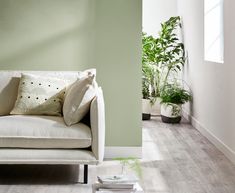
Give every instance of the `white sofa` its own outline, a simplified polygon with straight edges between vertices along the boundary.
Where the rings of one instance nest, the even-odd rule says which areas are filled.
[[[104,153],[105,127],[104,104],[102,90],[100,86],[96,96],[91,103],[90,108],[90,113],[86,116],[88,120],[86,124],[82,122],[69,127],[65,125],[63,117],[49,116],[25,115],[9,115],[9,114],[13,107],[17,96],[18,85],[20,79],[21,71],[0,71],[0,164],[80,164],[84,165],[84,183],[87,183],[88,167],[89,164],[97,164],[103,160]],[[77,79],[79,72],[55,72],[33,71],[27,71],[27,73],[43,75],[73,80]]]

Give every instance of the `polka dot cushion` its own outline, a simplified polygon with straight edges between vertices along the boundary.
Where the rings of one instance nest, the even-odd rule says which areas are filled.
[[[21,79],[19,84],[18,93],[17,99],[14,107],[10,114],[18,114],[41,115],[50,115],[61,116],[63,101],[66,87],[68,83],[66,80],[48,77],[39,76],[28,74],[22,74]]]

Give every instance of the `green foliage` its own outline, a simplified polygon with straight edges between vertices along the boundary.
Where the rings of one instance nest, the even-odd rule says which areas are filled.
[[[144,33],[142,33],[142,94],[144,99],[150,99],[151,96],[155,96],[155,92],[156,92],[154,88],[155,88],[156,70],[155,66],[153,65],[153,61],[154,57],[150,55],[154,54],[154,39],[152,36],[148,36]]]
[[[181,112],[181,107],[175,104],[171,103],[170,104],[168,103],[167,105],[171,105],[172,107],[172,115],[175,116],[179,116]]]
[[[157,39],[152,36],[148,36],[146,33],[142,33],[142,67],[143,81],[146,81],[147,83],[142,85],[147,85],[148,83],[148,88],[151,88],[151,94],[149,90],[148,92],[150,97],[160,97],[160,91],[165,89],[164,88],[167,83],[170,76],[172,77],[174,73],[180,72],[185,62],[185,57],[184,44],[178,40],[176,32],[177,28],[181,27],[180,21],[180,17],[178,16],[176,17],[172,17],[167,21],[161,24],[161,30]],[[143,92],[147,91],[145,88]]]
[[[127,158],[114,158],[116,159],[113,159],[118,161],[122,164],[123,168],[124,166],[128,166],[131,169],[140,177],[142,177],[142,171],[141,167],[140,162],[139,160],[133,157],[129,157]]]
[[[176,17],[172,17],[167,21],[161,24],[162,29],[161,30],[159,34],[159,38],[156,39],[157,48],[156,52],[157,56],[155,60],[156,60],[156,63],[161,64],[166,64],[168,67],[173,68],[177,70],[180,70],[185,61],[184,54],[184,47],[183,43],[179,42],[179,38],[178,40],[177,35],[175,32],[177,28],[177,27],[181,27],[180,21],[180,17],[178,16]]]
[[[144,63],[142,66],[142,98],[145,99],[149,99],[150,97],[150,92],[149,88],[150,90],[151,81],[151,77],[152,71],[151,66],[148,65]]]
[[[169,76],[173,74],[172,73],[181,71],[182,68],[185,62],[185,55],[184,44],[181,42],[179,40],[176,33],[176,30],[179,26],[181,29],[180,17],[178,16],[176,17],[172,17],[167,21],[161,24],[162,29],[157,40],[157,45],[158,49],[156,55],[157,55],[156,59],[160,69],[161,69],[161,78],[162,82],[160,86],[163,91],[165,89],[164,88],[168,81]]]
[[[149,99],[150,95],[149,97],[150,90],[149,92],[149,86],[147,81],[145,80],[147,79],[142,78],[142,98],[145,99]]]
[[[186,90],[175,84],[166,84],[164,90],[161,91],[161,103],[171,104],[169,103],[178,104],[183,104],[187,102],[192,100],[192,97],[189,91]]]

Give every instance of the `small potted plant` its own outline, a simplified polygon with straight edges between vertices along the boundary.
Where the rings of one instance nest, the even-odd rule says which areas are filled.
[[[187,102],[192,100],[192,96],[189,91],[188,91],[176,84],[167,84],[161,92],[161,118],[163,122],[168,123],[179,123],[181,120],[182,109],[182,105]]]

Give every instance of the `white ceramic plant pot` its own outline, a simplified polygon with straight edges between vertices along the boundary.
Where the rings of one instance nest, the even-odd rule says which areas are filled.
[[[142,99],[142,120],[149,120],[151,116],[151,107],[150,100],[148,99]]]
[[[159,97],[158,96],[154,104],[152,105],[151,106],[151,115],[155,116],[159,116],[161,113],[161,106],[160,101],[161,103],[161,98]]]
[[[161,104],[161,118],[163,122],[168,123],[179,123],[181,121],[182,107],[181,105],[170,103],[165,103]]]

